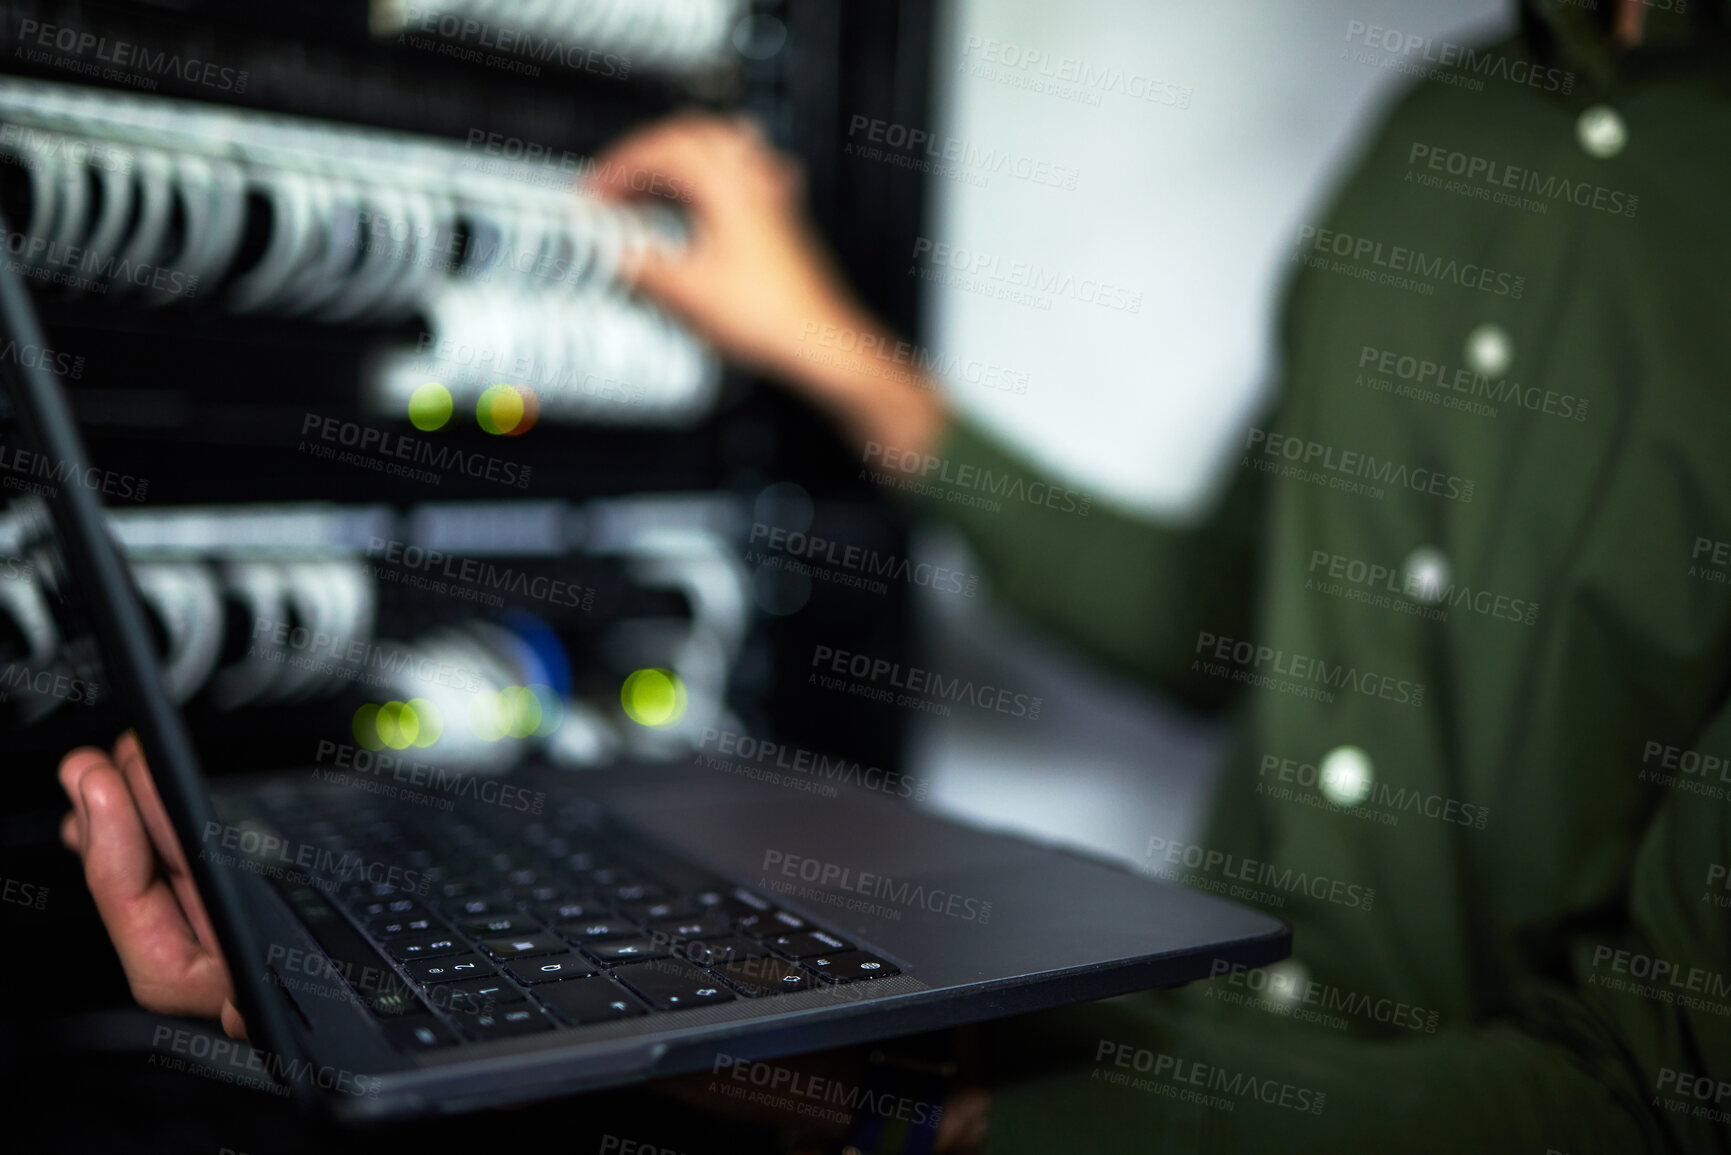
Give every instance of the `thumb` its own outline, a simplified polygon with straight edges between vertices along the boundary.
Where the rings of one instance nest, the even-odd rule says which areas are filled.
[[[221,1007],[220,1016],[221,1023],[225,1032],[229,1037],[243,1040],[247,1038],[247,1029],[243,1018],[231,999],[225,998]]]

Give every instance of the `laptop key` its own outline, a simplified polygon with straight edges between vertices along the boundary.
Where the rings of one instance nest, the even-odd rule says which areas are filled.
[[[566,900],[541,904],[535,908],[536,914],[550,922],[557,923],[576,922],[586,920],[596,921],[608,918],[611,913],[605,905],[592,899]]]
[[[493,974],[497,968],[487,960],[477,955],[461,956],[450,956],[428,959],[419,959],[408,963],[406,968],[413,979],[424,986]]]
[[[798,916],[783,910],[765,911],[739,915],[735,921],[738,928],[746,933],[765,938],[810,929],[806,921]]]
[[[562,924],[554,928],[558,933],[571,941],[585,944],[621,938],[632,938],[641,934],[640,928],[630,921],[621,919],[601,919],[575,923]]]
[[[704,909],[689,899],[673,898],[623,903],[620,907],[620,912],[623,916],[645,922],[688,919],[701,913]]]
[[[803,960],[809,966],[816,970],[825,981],[833,983],[843,983],[888,976],[900,973],[894,965],[868,952],[855,950],[835,955],[825,956]]]
[[[463,1029],[479,1041],[488,1041],[537,1033],[552,1029],[555,1023],[544,1012],[530,1004],[524,1003],[503,1008],[492,1013],[479,1015],[462,1020]]]
[[[458,940],[446,934],[428,934],[391,939],[386,942],[385,947],[399,962],[458,953],[465,948]]]
[[[416,1015],[387,1021],[382,1025],[386,1036],[397,1050],[410,1053],[429,1050],[454,1044],[459,1041],[456,1035],[434,1017],[426,1015]]]
[[[477,998],[500,1003],[523,1001],[525,997],[523,993],[503,976],[496,973],[488,976],[461,980],[435,990],[465,993]]]
[[[792,962],[771,957],[759,957],[730,962],[716,967],[717,973],[752,997],[809,990],[817,986],[818,982]]]
[[[533,993],[546,1007],[570,1024],[580,1026],[641,1016],[647,1012],[626,989],[601,976],[583,979],[537,987]]]
[[[399,897],[369,901],[356,904],[353,909],[354,913],[363,920],[380,919],[391,916],[402,918],[422,917],[428,913],[422,905],[413,898]]]
[[[560,938],[550,934],[532,933],[519,936],[482,939],[481,948],[496,959],[505,960],[561,953],[567,950],[567,944]]]
[[[851,944],[825,931],[812,931],[781,936],[765,940],[767,944],[779,953],[795,958],[804,958],[835,954],[853,949]]]
[[[449,900],[443,904],[443,909],[453,920],[460,921],[492,915],[511,914],[516,912],[515,904],[498,896],[473,895]]]
[[[521,960],[513,963],[509,968],[511,974],[526,985],[533,985],[589,976],[597,973],[597,968],[579,955],[574,952],[565,955],[545,956]]]
[[[431,916],[423,914],[418,916],[388,916],[373,919],[366,924],[368,932],[381,939],[387,939],[411,935],[424,935],[438,932],[441,928]]]
[[[658,1009],[673,1010],[734,1001],[734,995],[713,977],[691,965],[677,960],[664,960],[619,967],[613,972]]]
[[[477,936],[494,937],[541,931],[541,924],[536,918],[523,914],[514,912],[495,914],[468,919],[460,924],[460,928],[467,933]]]
[[[649,923],[650,936],[678,941],[732,936],[733,932],[729,919],[709,913],[691,918],[674,918]]]
[[[640,938],[635,939],[587,944],[586,949],[607,966],[616,963],[667,957],[669,953],[669,943]]]
[[[717,939],[695,940],[680,944],[676,951],[679,955],[699,965],[718,966],[743,959],[764,957],[769,953],[761,944],[738,936]]]

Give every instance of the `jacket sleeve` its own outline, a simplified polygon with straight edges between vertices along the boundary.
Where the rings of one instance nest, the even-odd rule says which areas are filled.
[[[974,550],[993,595],[1028,621],[1120,673],[1149,682],[1196,709],[1216,708],[1230,695],[1231,684],[1190,673],[1201,633],[1241,637],[1249,615],[1263,497],[1254,471],[1242,471],[1209,517],[1197,526],[1162,525],[1101,504],[1055,480],[965,418],[957,418],[935,450],[910,470],[886,469],[886,475],[920,513],[929,514],[959,530]]]
[[[1499,1017],[1379,1036],[1296,1021],[1204,983],[1001,1022],[989,1050],[1006,1063],[994,1082],[987,1149],[994,1154],[1059,1150],[1227,1153],[1377,1151],[1609,1155],[1626,1152],[1731,1152],[1731,831],[1731,770],[1704,768],[1662,796],[1640,838],[1625,905],[1571,936],[1555,960],[1537,951]],[[1731,751],[1731,707],[1724,707],[1692,746],[1703,752]]]

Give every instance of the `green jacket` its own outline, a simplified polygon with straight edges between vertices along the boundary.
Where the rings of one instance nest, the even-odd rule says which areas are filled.
[[[1612,53],[1583,6],[1531,15],[1524,37],[1486,50],[1356,36],[1347,49],[1419,77],[1382,125],[1332,206],[1294,237],[1291,284],[1281,321],[1284,385],[1275,411],[1246,433],[1229,494],[1201,528],[1159,527],[1101,507],[1042,501],[1036,468],[964,420],[948,431],[918,503],[964,531],[1002,600],[1067,641],[1197,707],[1233,711],[1236,739],[1200,843],[1152,846],[1148,867],[1276,913],[1294,927],[1296,964],[1002,1024],[991,1151],[1731,1152],[1731,327],[1731,80],[1724,4],[1654,0],[1643,48]]]

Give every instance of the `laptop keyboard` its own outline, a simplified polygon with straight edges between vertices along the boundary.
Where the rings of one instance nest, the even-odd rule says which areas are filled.
[[[343,793],[265,788],[242,800],[244,819],[293,847],[294,880],[274,882],[320,944],[328,964],[273,951],[277,976],[293,991],[309,977],[327,986],[339,980],[374,1015],[398,1049],[416,1051],[584,1026],[881,978],[899,973],[893,963],[749,890],[596,828],[579,816],[588,804],[572,798],[548,818],[518,822],[502,814],[412,815]]]

